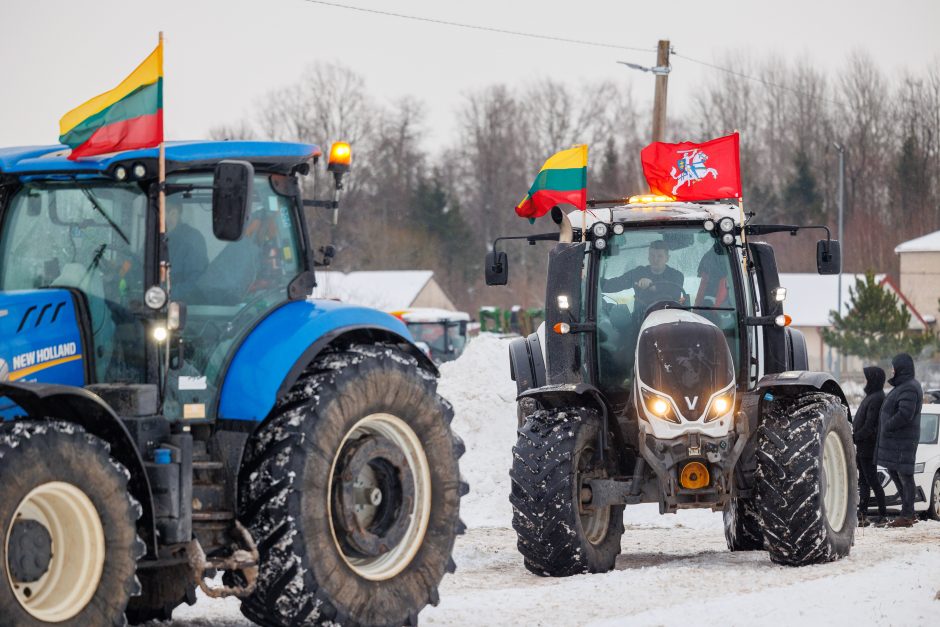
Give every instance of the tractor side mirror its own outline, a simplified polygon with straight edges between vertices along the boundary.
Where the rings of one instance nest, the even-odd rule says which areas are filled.
[[[243,161],[225,160],[218,163],[215,168],[213,182],[212,211],[213,232],[216,238],[223,241],[236,241],[241,238],[248,215],[252,197],[254,170],[251,162]]]
[[[819,240],[817,243],[817,249],[816,253],[817,261],[817,270],[820,275],[832,275],[841,273],[841,249],[839,240]]]
[[[488,286],[506,285],[508,281],[508,257],[506,252],[498,251],[491,251],[486,254],[485,263],[485,281]]]

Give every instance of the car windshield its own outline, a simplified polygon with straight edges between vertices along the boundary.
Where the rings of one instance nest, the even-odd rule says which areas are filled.
[[[85,296],[91,320],[94,348],[94,373],[98,381],[119,382],[144,382],[146,375],[146,338],[142,308],[145,276],[144,262],[147,222],[147,197],[137,184],[62,182],[34,182],[23,185],[11,199],[6,210],[0,243],[0,291],[54,287],[73,288]]]
[[[728,342],[737,370],[739,355],[739,334],[737,322],[737,293],[732,271],[734,260],[712,234],[697,226],[674,226],[663,228],[627,228],[622,235],[612,235],[602,253],[597,276],[597,327],[598,372],[601,388],[614,397],[621,396],[629,390],[632,383],[635,348],[640,327],[649,308],[664,301],[689,309],[714,323],[722,332]]]

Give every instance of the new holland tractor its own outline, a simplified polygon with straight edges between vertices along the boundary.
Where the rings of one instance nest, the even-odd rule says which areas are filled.
[[[380,311],[307,298],[315,282],[314,267],[328,262],[332,247],[315,248],[305,224],[305,207],[336,209],[349,146],[336,142],[328,160],[335,188],[331,200],[303,199],[300,179],[322,168],[321,149],[310,144],[227,141],[167,143],[162,183],[158,148],[69,160],[65,146],[0,149],[0,515],[0,623],[19,625],[116,625],[170,618],[173,607],[195,601],[196,586],[212,597],[236,595],[247,618],[261,625],[416,625],[419,610],[438,599],[437,588],[445,572],[453,572],[452,547],[460,527],[459,498],[467,490],[457,471],[463,444],[451,432],[452,407],[436,393],[436,367],[412,341],[404,323]]]
[[[560,231],[522,239],[557,241],[549,256],[545,323],[538,332],[510,343],[511,372],[518,389],[519,427],[511,471],[513,524],[526,568],[539,575],[560,576],[611,570],[620,551],[625,505],[657,502],[661,515],[692,507],[723,511],[727,544],[732,551],[766,550],[775,563],[800,566],[846,557],[854,541],[857,496],[853,446],[845,394],[829,374],[808,371],[805,341],[783,312],[784,296],[772,247],[751,237],[812,227],[750,224],[737,204],[673,202],[670,198],[648,196],[589,211],[582,228],[580,211],[566,216],[556,207],[552,213]],[[817,270],[824,275],[840,271],[840,246],[828,237],[817,244]],[[493,248],[486,260],[487,284],[505,284],[508,278],[507,254]]]

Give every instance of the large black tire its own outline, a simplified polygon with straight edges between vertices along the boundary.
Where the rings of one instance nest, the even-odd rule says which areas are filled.
[[[109,456],[109,445],[72,424],[62,422],[21,421],[0,426],[0,529],[3,533],[0,554],[0,623],[25,627],[58,626],[108,627],[125,624],[124,612],[129,599],[141,591],[135,568],[146,547],[136,533],[136,523],[142,508],[128,491],[128,471]]]
[[[775,563],[797,566],[828,562],[847,556],[854,542],[858,496],[857,477],[854,465],[855,451],[846,411],[839,399],[829,394],[814,392],[767,400],[758,431],[756,486],[757,494],[756,502],[767,550]]]
[[[153,620],[166,621],[171,619],[173,610],[184,602],[192,606],[196,600],[195,586],[188,562],[167,567],[138,570],[138,576],[142,590],[140,595],[132,598],[127,606],[126,614],[129,624],[134,625],[142,624]]]
[[[728,547],[732,552],[741,551],[750,551],[763,550],[764,542],[760,519],[757,510],[755,500],[751,498],[733,498],[724,509],[723,513],[725,537]]]
[[[241,603],[243,613],[258,624],[273,626],[324,624],[398,626],[417,623],[417,614],[429,603],[438,604],[437,588],[445,573],[455,571],[451,555],[456,535],[464,531],[459,518],[459,500],[468,488],[459,478],[458,459],[464,452],[463,443],[451,433],[452,406],[436,394],[436,379],[408,355],[393,347],[357,345],[318,356],[286,397],[280,400],[266,423],[249,439],[239,481],[239,518],[257,541],[261,559],[257,589]],[[413,537],[410,530],[386,552],[364,553],[370,537],[358,535],[342,520],[342,500],[358,479],[342,464],[384,438],[364,433],[362,425],[380,425],[384,415],[396,416],[416,437],[427,463],[425,500],[415,490],[410,509],[406,498],[393,508],[385,507],[407,492],[406,482],[388,484],[367,528],[382,537],[392,537],[376,520],[412,521],[420,517],[401,518],[400,512],[418,512],[422,502],[429,506],[425,533]],[[388,574],[379,572],[386,557],[391,565]],[[385,471],[369,462],[377,477]],[[395,476],[417,477],[403,470]],[[414,467],[422,465],[418,458],[412,458]],[[390,453],[380,465],[395,457]]]
[[[611,570],[621,549],[620,542],[623,532],[623,505],[609,507],[599,511],[585,510],[581,503],[581,486],[583,478],[604,478],[609,476],[608,469],[591,468],[597,444],[600,420],[596,411],[585,408],[570,408],[561,410],[539,410],[528,416],[524,426],[519,430],[510,472],[511,484],[510,500],[513,507],[513,527],[517,533],[517,546],[529,571],[542,576],[567,576],[584,573],[599,573]]]

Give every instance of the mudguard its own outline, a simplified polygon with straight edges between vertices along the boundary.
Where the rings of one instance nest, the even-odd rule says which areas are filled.
[[[57,419],[76,424],[109,444],[111,455],[130,472],[129,490],[141,505],[142,513],[139,523],[139,530],[150,555],[157,555],[154,514],[151,487],[144,465],[133,439],[120,419],[100,397],[82,388],[64,385],[40,383],[8,383],[0,383],[0,395],[11,399],[34,420]]]
[[[851,416],[847,399],[839,384],[830,373],[810,371],[787,371],[779,373],[766,375],[758,381],[755,391],[762,392],[766,391],[779,390],[784,393],[789,390],[796,391],[800,388],[808,388],[831,394],[839,398],[846,410],[850,422]]]
[[[219,398],[218,417],[223,420],[257,423],[265,419],[279,397],[291,387],[314,357],[330,344],[347,337],[356,341],[389,342],[400,344],[419,360],[420,364],[436,375],[438,371],[429,358],[415,344],[403,321],[381,311],[327,300],[289,302],[273,310],[247,335],[235,353],[226,371]]]
[[[544,386],[546,382],[546,371],[542,353],[540,339],[537,333],[532,333],[526,338],[517,338],[511,341],[509,347],[511,379],[516,382],[518,395],[530,389]]]

